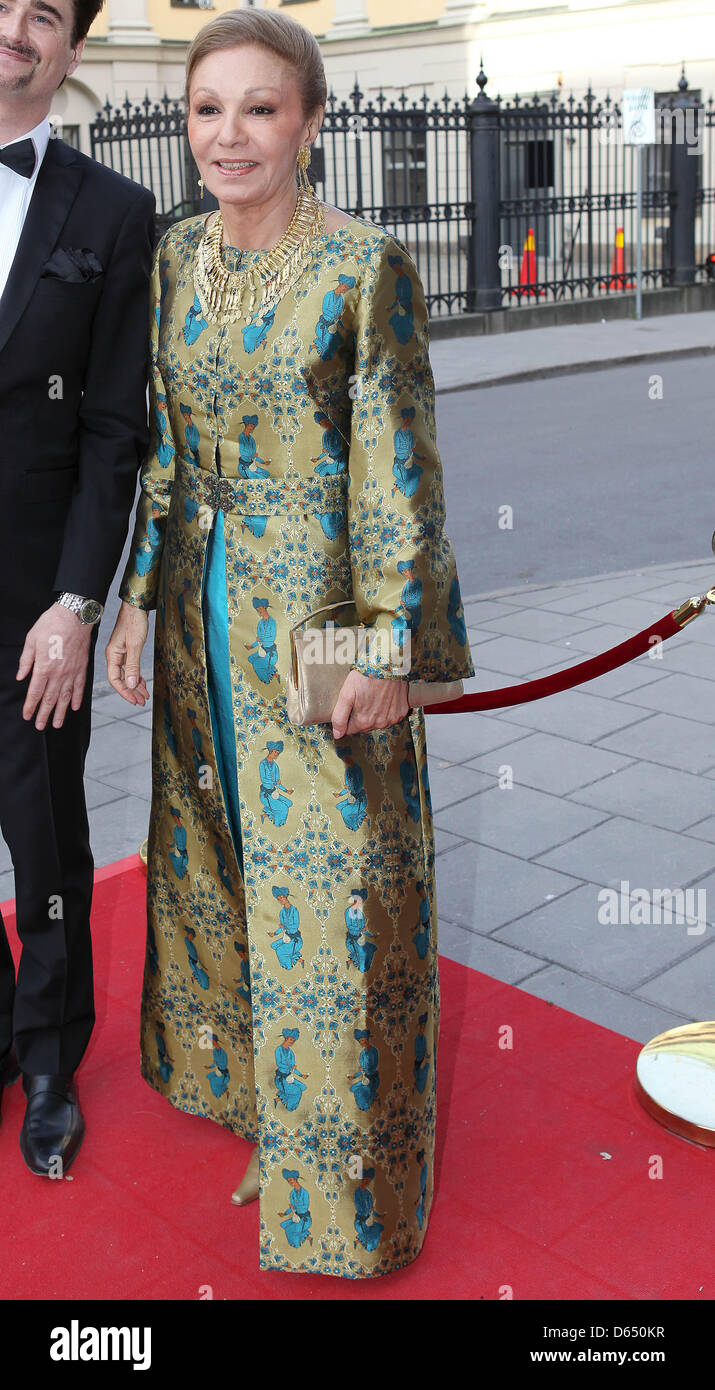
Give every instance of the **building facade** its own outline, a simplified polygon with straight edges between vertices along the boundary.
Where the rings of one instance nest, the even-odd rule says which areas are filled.
[[[715,92],[715,9],[709,0],[484,0],[480,4],[465,0],[253,0],[258,7],[285,10],[316,34],[323,53],[329,86],[342,101],[357,80],[367,102],[381,90],[389,97],[404,89],[410,100],[419,100],[425,90],[431,100],[477,95],[476,80],[482,58],[490,95],[548,98],[560,92],[581,97],[589,85],[599,99],[609,94],[618,101],[624,87],[651,86],[659,93],[674,92],[684,63],[690,89],[706,98]],[[65,138],[90,153],[89,126],[100,107],[163,97],[182,96],[185,54],[193,37],[210,18],[239,6],[232,0],[108,0],[88,36],[81,65],[56,94],[52,113]]]

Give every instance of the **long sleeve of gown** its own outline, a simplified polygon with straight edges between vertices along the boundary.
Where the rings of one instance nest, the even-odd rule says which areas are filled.
[[[402,673],[412,680],[439,682],[467,678],[475,673],[467,636],[454,553],[446,532],[442,465],[436,442],[434,381],[429,356],[429,327],[423,287],[414,261],[402,243],[390,235],[383,240],[369,265],[354,315],[355,353],[349,465],[348,522],[353,593],[361,621],[384,635],[378,643],[369,642],[353,665],[365,674],[388,678]],[[398,643],[410,658],[409,671],[394,661]]]
[[[158,582],[174,473],[175,445],[171,431],[168,395],[158,364],[159,331],[162,302],[161,275],[168,267],[163,255],[165,237],[161,239],[154,255],[151,283],[149,331],[150,342],[149,399],[150,439],[148,451],[140,472],[140,490],[130,554],[118,593],[123,600],[140,608],[150,610],[156,607]]]

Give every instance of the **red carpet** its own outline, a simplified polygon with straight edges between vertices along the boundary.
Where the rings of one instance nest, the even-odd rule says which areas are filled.
[[[78,1079],[88,1133],[68,1177],[53,1182],[29,1174],[16,1145],[24,1108],[19,1083],[5,1093],[0,1140],[2,1298],[198,1300],[210,1285],[214,1299],[468,1300],[714,1299],[715,1289],[710,1222],[713,1152],[669,1135],[644,1113],[632,1093],[632,1075],[639,1044],[444,958],[441,962],[443,1013],[440,1047],[437,1194],[425,1246],[415,1264],[382,1279],[353,1281],[258,1270],[258,1203],[240,1211],[229,1203],[250,1147],[209,1121],[177,1112],[141,1079],[138,1069],[138,1006],[143,962],[145,877],[137,856],[97,872],[93,916],[98,1022]],[[513,1030],[513,1050],[501,1050],[497,1043],[505,1024]],[[662,1156],[663,1178],[650,1177],[652,1155]],[[14,939],[11,902],[1,909]]]

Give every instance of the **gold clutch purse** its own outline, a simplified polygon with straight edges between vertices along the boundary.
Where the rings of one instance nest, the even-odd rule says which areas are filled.
[[[354,600],[346,600],[324,606],[308,614],[290,629],[291,666],[286,689],[287,715],[292,724],[303,725],[330,723],[340,691],[352,668],[351,663],[371,630],[365,623],[354,627],[326,627],[301,631],[305,624],[321,614],[341,607],[354,606]],[[455,699],[463,694],[463,680],[440,682],[408,681],[408,700],[411,708]],[[393,667],[394,675],[401,674],[397,662]],[[403,672],[406,679],[409,668]]]

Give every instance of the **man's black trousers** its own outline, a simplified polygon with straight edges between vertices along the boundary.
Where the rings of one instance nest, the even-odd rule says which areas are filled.
[[[13,1042],[21,1071],[32,1075],[49,1074],[72,1076],[85,1052],[95,1021],[90,916],[94,864],[90,846],[83,776],[89,740],[97,626],[92,631],[85,688],[80,710],[67,709],[60,729],[52,727],[53,710],[43,730],[36,729],[37,708],[28,721],[21,715],[32,672],[23,681],[15,679],[21,652],[20,646],[0,646],[0,734],[2,741],[0,784],[0,829],[10,851],[14,868],[17,930],[22,946],[17,979],[4,925],[0,915],[0,1060]]]

